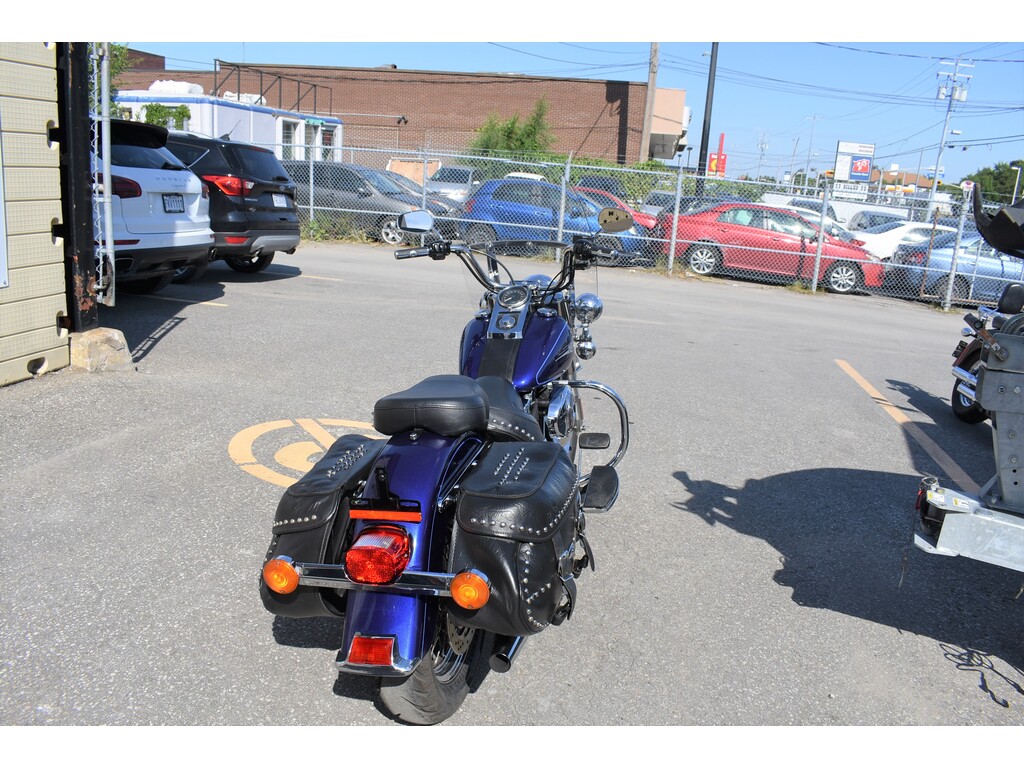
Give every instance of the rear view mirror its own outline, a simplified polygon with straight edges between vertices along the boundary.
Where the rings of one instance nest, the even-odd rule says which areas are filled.
[[[626,212],[620,209],[614,208],[603,208],[598,215],[598,222],[602,232],[616,233],[630,229],[634,224],[632,217]]]
[[[401,214],[398,218],[398,226],[402,231],[417,233],[429,233],[434,227],[434,217],[429,211],[423,210],[415,210]]]

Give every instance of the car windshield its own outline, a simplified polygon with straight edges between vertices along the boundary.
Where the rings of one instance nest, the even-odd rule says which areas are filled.
[[[184,165],[173,153],[162,147],[151,147],[128,144],[110,144],[110,161],[113,166],[150,169],[185,169]]]
[[[471,171],[469,169],[454,167],[441,167],[431,176],[431,180],[442,183],[466,184],[470,182]]]
[[[407,193],[399,185],[382,173],[373,169],[364,169],[362,172],[365,178],[378,190],[382,193],[388,195],[401,195]]]

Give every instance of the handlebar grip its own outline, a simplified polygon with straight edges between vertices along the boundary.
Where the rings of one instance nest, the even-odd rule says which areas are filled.
[[[394,254],[396,259],[404,259],[428,256],[430,255],[431,251],[430,247],[419,247],[415,248],[397,249]]]

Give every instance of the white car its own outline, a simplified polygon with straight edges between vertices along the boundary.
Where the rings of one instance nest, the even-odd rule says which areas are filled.
[[[210,226],[208,187],[166,148],[167,130],[158,126],[120,120],[110,120],[110,148],[111,192],[114,244],[115,280],[129,292],[146,293],[161,289],[169,283],[177,270],[208,261],[215,236]]]
[[[933,229],[935,236],[948,232],[956,232],[953,228],[940,225],[934,225],[924,222],[913,222],[906,221],[884,223],[866,230],[862,230],[855,233],[856,238],[864,243],[862,247],[880,260],[888,260],[900,245],[908,245],[922,243],[926,244],[933,236]]]
[[[806,208],[788,205],[778,207],[794,212],[816,227],[823,225],[826,233],[845,242],[857,245],[862,245],[859,236],[854,234],[831,217],[826,215],[823,222],[821,212]]]

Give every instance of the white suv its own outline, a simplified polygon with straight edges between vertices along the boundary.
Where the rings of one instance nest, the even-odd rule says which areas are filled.
[[[167,130],[162,127],[129,121],[111,120],[110,141],[111,192],[114,242],[115,279],[129,292],[147,293],[161,289],[169,283],[176,270],[200,263],[207,264],[215,236],[210,226],[208,187],[166,148]]]

